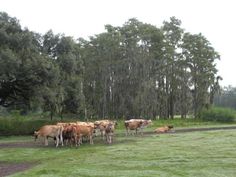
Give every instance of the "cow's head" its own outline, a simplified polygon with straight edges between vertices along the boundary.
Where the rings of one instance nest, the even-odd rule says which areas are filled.
[[[147,121],[149,125],[152,125],[153,123],[151,119],[150,119]]]
[[[173,127],[175,126],[171,125],[166,126],[170,129],[175,128]]]
[[[147,125],[153,125],[152,120],[151,119],[143,121],[143,125],[149,126]]]

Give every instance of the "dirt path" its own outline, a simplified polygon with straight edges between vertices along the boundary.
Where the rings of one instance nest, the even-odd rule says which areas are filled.
[[[36,165],[36,163],[13,163],[13,164],[2,162],[4,161],[0,161],[0,177],[2,177],[16,173],[22,171],[29,169]],[[36,142],[36,143],[33,141],[26,141],[24,142],[14,142],[4,143],[0,143],[0,148],[18,148],[16,147],[23,148],[29,148],[44,147],[42,143],[43,142]],[[236,126],[229,126],[225,127],[217,127],[199,128],[187,128],[177,129],[173,132],[169,132],[172,133],[184,133],[198,131],[204,131],[223,130],[236,129]],[[149,132],[145,132],[143,133],[147,135],[151,134],[153,134],[155,133],[150,131]],[[54,147],[53,144],[52,147]]]
[[[197,131],[208,131],[221,130],[225,130],[236,129],[236,126],[228,126],[226,127],[209,127],[205,128],[201,127],[197,128],[186,128],[176,129],[173,131],[169,133],[185,133]],[[148,132],[146,133],[150,133],[150,134],[154,132]]]
[[[8,176],[9,175],[22,171],[29,169],[36,165],[37,164],[27,163],[12,163],[14,164],[7,163],[0,161],[0,177]]]

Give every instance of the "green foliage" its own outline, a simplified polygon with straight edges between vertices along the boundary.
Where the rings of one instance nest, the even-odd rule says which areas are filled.
[[[43,120],[35,119],[37,120],[31,119],[26,119],[25,121],[24,117],[19,116],[15,116],[15,118],[0,118],[0,134],[3,135],[33,135],[33,133],[36,129],[37,130],[42,126],[48,124],[54,124],[55,122],[56,121]]]
[[[213,108],[203,110],[200,115],[200,118],[205,121],[210,121],[227,122],[233,122],[235,120],[235,116],[236,114],[234,110],[228,108],[212,107]]]
[[[218,86],[217,72],[215,62],[220,57],[210,43],[202,34],[192,34],[185,32],[181,25],[181,21],[173,16],[159,28],[150,24],[144,23],[134,18],[130,19],[121,26],[117,27],[110,25],[105,26],[106,31],[91,37],[87,40],[81,39],[77,41],[70,37],[59,34],[55,34],[50,30],[42,36],[27,29],[22,29],[17,19],[10,17],[5,13],[0,13],[0,105],[12,109],[20,109],[26,113],[34,110],[49,111],[52,120],[55,115],[74,114],[85,119],[102,118],[110,118],[114,119],[125,118],[152,118],[159,117],[172,118],[177,114],[184,118],[191,112],[196,117],[201,109],[210,105],[217,90]]]

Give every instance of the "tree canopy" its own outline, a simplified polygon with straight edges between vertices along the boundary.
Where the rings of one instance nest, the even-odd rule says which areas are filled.
[[[181,21],[173,16],[169,21],[164,21],[160,28],[140,21],[134,18],[130,19],[121,26],[115,27],[111,25],[105,25],[106,32],[95,35],[86,40],[82,38],[76,40],[71,37],[60,34],[54,34],[52,30],[42,35],[38,34],[27,29],[22,29],[17,19],[10,17],[5,13],[1,11],[0,19],[0,105],[12,109],[20,109],[26,111],[33,111],[37,109],[51,112],[51,117],[55,114],[73,113],[79,117],[96,118],[128,118],[132,117],[155,118],[159,117],[172,118],[177,114],[184,118],[188,114],[193,114],[196,118],[202,109],[211,105],[215,89],[219,85],[215,60],[221,58],[206,38],[201,34],[190,34],[181,27]]]

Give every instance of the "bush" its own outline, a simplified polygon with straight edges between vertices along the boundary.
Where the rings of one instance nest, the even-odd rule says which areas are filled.
[[[33,135],[33,133],[34,131],[39,129],[42,126],[48,124],[54,124],[55,122],[56,121],[40,120],[27,120],[16,118],[0,118],[0,135],[4,135],[2,136],[9,135]]]
[[[231,109],[227,108],[213,107],[212,108],[205,110],[202,111],[200,115],[200,118],[205,121],[210,121],[227,122],[233,122],[235,118],[235,111]]]

